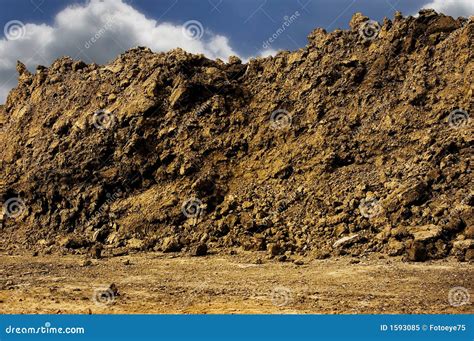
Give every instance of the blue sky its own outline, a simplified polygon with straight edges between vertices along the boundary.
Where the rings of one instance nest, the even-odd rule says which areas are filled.
[[[353,13],[359,11],[375,20],[382,20],[385,16],[392,17],[396,9],[408,14],[416,13],[418,9],[431,1],[425,0],[290,0],[148,0],[127,0],[126,2],[150,18],[180,24],[192,19],[200,21],[208,30],[224,35],[230,39],[232,45],[239,54],[247,56],[256,54],[265,40],[274,33],[275,29],[284,21],[284,16],[293,14],[296,10],[301,13],[301,17],[288,31],[289,37],[285,35],[275,43],[275,49],[296,49],[305,45],[307,36],[311,30],[317,27],[323,27],[329,30],[348,27],[348,23]],[[86,0],[2,0],[2,10],[0,14],[0,24],[2,28],[8,21],[16,19],[25,23],[30,22],[39,24],[43,23],[52,24],[55,16],[59,11],[72,4],[85,4]]]
[[[346,28],[354,12],[361,12],[374,20],[382,21],[384,17],[392,18],[396,9],[406,15],[415,14],[421,7],[433,7],[454,16],[468,16],[474,14],[474,0],[86,0],[1,0],[0,22],[4,34],[0,39],[0,104],[4,101],[7,91],[16,84],[15,64],[17,59],[24,61],[31,70],[38,64],[48,65],[56,58],[66,55],[89,62],[105,63],[125,50],[138,45],[147,45],[155,51],[165,51],[175,47],[181,47],[191,52],[205,54],[211,58],[226,58],[234,53],[244,59],[255,56],[273,54],[279,49],[295,50],[305,45],[307,36],[315,27],[322,27],[330,31],[339,28]],[[297,17],[279,37],[269,46],[264,44],[288,18],[296,13]],[[182,28],[190,22],[197,23],[198,39],[183,37]]]

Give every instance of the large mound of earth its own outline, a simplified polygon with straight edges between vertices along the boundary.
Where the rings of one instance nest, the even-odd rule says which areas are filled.
[[[309,45],[295,52],[281,51],[274,57],[251,59],[247,64],[232,56],[227,63],[178,50],[156,54],[145,48],[134,48],[104,67],[61,57],[49,67],[39,66],[34,75],[18,62],[19,83],[0,110],[0,201],[3,205],[0,230],[1,249],[13,251],[27,249],[39,252],[109,253],[116,254],[130,250],[176,252],[190,252],[197,255],[234,250],[267,250],[270,256],[282,259],[296,254],[321,258],[345,254],[360,257],[376,252],[418,261],[452,255],[463,261],[474,259],[473,177],[472,173],[473,139],[472,115],[474,82],[474,24],[471,19],[449,17],[426,9],[417,17],[396,16],[379,24],[359,14],[353,16],[350,30],[329,32],[317,28],[308,36]]]

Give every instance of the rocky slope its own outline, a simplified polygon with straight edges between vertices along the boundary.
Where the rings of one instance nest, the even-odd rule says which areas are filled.
[[[0,108],[0,202],[4,203],[0,232],[1,248],[11,250],[27,248],[42,252],[91,252],[96,256],[137,250],[180,251],[200,255],[238,249],[264,250],[282,260],[297,253],[322,258],[334,255],[362,256],[379,252],[418,261],[452,255],[463,261],[474,259],[473,177],[471,168],[473,152],[472,119],[474,80],[474,22],[463,18],[455,19],[427,10],[416,18],[397,15],[379,25],[358,13],[351,19],[351,30],[328,33],[318,28],[310,34],[308,46],[294,52],[280,52],[277,56],[250,60],[246,65],[233,56],[227,63],[178,50],[156,54],[145,48],[134,48],[104,67],[64,57],[32,74],[19,62],[19,84]]]

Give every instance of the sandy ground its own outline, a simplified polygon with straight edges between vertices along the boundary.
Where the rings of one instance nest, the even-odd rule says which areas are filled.
[[[448,260],[416,264],[403,262],[398,259],[384,259],[362,260],[357,264],[349,258],[325,260],[305,259],[302,265],[286,262],[282,263],[266,259],[265,255],[257,253],[240,253],[236,255],[214,255],[203,257],[177,257],[169,254],[149,253],[93,260],[91,265],[85,265],[83,256],[37,256],[39,257],[0,254],[0,313],[190,313],[223,314],[280,313],[289,314],[300,313],[474,313],[472,297],[468,303],[458,307],[452,306],[447,298],[452,287],[465,287],[474,296],[472,289],[474,281],[474,265]],[[118,290],[108,288],[113,282]]]

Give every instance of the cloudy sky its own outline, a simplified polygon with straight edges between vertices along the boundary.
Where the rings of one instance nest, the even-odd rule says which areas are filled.
[[[9,90],[16,85],[16,61],[21,60],[33,71],[38,64],[49,66],[57,57],[66,55],[89,62],[105,63],[133,46],[147,46],[156,51],[166,51],[176,47],[181,47],[191,52],[205,54],[211,58],[227,59],[231,55],[237,55],[244,59],[256,56],[271,54],[280,49],[294,50],[305,45],[308,33],[316,27],[323,27],[329,31],[339,28],[347,28],[350,18],[354,12],[361,12],[375,20],[381,21],[384,17],[393,17],[393,13],[398,10],[407,15],[414,14],[421,8],[433,8],[456,17],[474,15],[474,0],[235,0],[0,0],[0,27],[4,28],[0,41],[0,103],[4,102]],[[267,41],[287,21],[287,29],[272,44]]]

